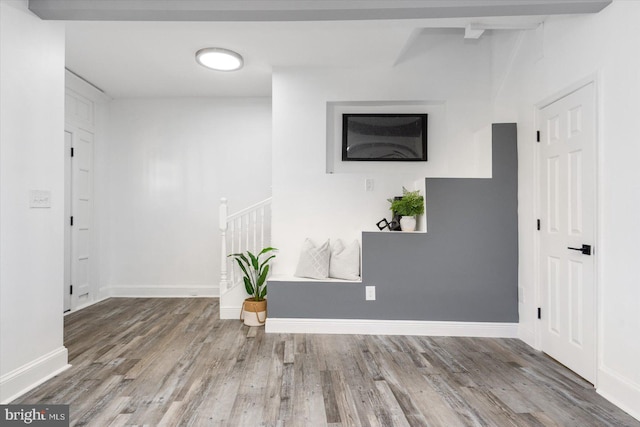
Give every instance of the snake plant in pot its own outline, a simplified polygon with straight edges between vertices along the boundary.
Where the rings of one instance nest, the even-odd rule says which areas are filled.
[[[267,302],[265,298],[267,294],[267,285],[266,281],[270,267],[269,263],[276,255],[272,253],[278,249],[271,247],[266,247],[256,255],[249,251],[227,255],[234,258],[241,269],[246,292],[251,296],[245,299],[243,303],[240,318],[244,321],[245,325],[252,326],[264,325],[266,318]]]

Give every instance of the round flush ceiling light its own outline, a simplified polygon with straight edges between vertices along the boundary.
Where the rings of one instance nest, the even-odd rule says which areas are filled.
[[[243,67],[243,59],[241,55],[233,51],[222,48],[205,48],[197,51],[196,54],[196,61],[201,65],[208,68],[220,71],[234,71]]]

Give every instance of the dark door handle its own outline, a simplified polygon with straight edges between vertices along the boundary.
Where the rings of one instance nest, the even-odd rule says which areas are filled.
[[[591,246],[589,245],[583,244],[581,248],[578,248],[568,247],[568,249],[578,251],[585,255],[591,255],[592,251]]]

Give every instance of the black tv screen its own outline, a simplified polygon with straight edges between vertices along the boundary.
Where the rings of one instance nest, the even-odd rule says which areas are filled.
[[[427,161],[427,114],[343,114],[342,141],[342,161]]]

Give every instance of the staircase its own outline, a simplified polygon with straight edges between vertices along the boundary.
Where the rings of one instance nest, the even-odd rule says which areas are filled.
[[[263,248],[271,245],[271,197],[235,213],[228,215],[228,202],[226,198],[221,198],[220,203],[219,214],[221,238],[220,302],[220,319],[239,319],[243,300],[248,297],[244,288],[242,273],[237,265],[232,259],[226,256],[230,254],[250,251],[256,255]]]

